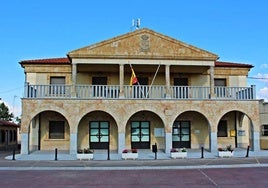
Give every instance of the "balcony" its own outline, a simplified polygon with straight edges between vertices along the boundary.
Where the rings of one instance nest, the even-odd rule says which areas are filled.
[[[156,85],[151,86],[139,85],[131,86],[127,85],[123,86],[123,93],[120,97],[120,85],[74,85],[76,86],[68,85],[33,85],[25,84],[24,98],[31,98],[42,99],[46,98],[83,99],[165,99],[190,100],[194,99],[199,100],[209,99],[230,100],[252,100],[256,99],[256,93],[255,86],[247,87],[214,87],[214,94],[211,95],[211,91],[210,87],[188,86],[172,86],[171,85],[169,95],[167,91],[166,86]]]

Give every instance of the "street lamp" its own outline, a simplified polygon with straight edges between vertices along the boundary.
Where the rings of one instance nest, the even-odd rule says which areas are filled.
[[[15,95],[14,94],[13,103],[13,115],[15,115],[15,101],[16,97],[19,97]]]

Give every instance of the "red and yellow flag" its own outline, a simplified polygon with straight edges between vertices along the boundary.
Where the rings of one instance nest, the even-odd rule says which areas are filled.
[[[130,85],[133,85],[138,83],[138,80],[132,67],[131,66],[132,75],[131,73]]]

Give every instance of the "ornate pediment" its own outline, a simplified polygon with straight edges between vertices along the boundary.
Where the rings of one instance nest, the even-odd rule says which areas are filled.
[[[152,59],[191,60],[217,60],[218,56],[217,55],[193,46],[172,38],[148,29],[141,29],[107,40],[85,47],[69,52],[68,55],[71,58],[110,58],[121,59],[125,58],[132,59]]]

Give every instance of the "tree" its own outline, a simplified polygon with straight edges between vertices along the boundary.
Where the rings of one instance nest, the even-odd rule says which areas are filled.
[[[0,105],[0,119],[2,120],[11,121],[14,116],[12,113],[9,113],[9,110],[7,106],[2,102]]]

